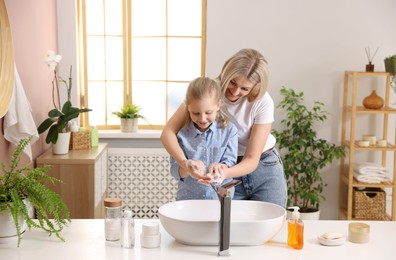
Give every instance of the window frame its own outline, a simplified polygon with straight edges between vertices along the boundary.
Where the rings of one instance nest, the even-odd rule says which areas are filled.
[[[134,38],[142,38],[142,36],[132,36],[131,28],[132,12],[132,0],[121,0],[123,16],[122,20],[123,26],[123,33],[122,37],[124,58],[123,61],[123,100],[124,104],[132,101],[132,69],[128,69],[132,63],[132,43]],[[88,99],[89,95],[88,86],[88,77],[85,76],[88,74],[87,61],[87,42],[86,19],[85,11],[86,5],[85,6],[86,0],[78,0],[78,4],[77,8],[78,14],[77,18],[78,22],[78,63],[80,68],[78,72],[79,74],[79,87],[80,107],[89,107],[89,103]],[[168,40],[171,38],[201,38],[201,69],[200,76],[205,75],[206,55],[206,28],[207,6],[207,0],[200,0],[202,4],[201,36],[173,36],[168,34],[168,25],[166,25],[166,35],[162,36],[166,41],[166,61],[168,67]],[[169,118],[169,94],[168,87],[169,83],[179,82],[186,83],[190,82],[185,80],[177,81],[168,79],[168,72],[165,80],[160,82],[165,82],[166,88],[166,95],[165,100],[166,104],[165,119],[165,124]],[[105,120],[106,124],[95,126],[99,129],[119,129],[120,125],[108,125],[108,114],[106,111]],[[139,122],[139,129],[162,129],[164,125],[144,125]],[[86,126],[90,125],[89,121],[90,113],[94,113],[92,112],[88,113],[80,118],[80,124]],[[168,1],[166,0],[166,17],[168,17]],[[159,36],[143,36],[146,38],[153,38]],[[105,31],[103,37],[109,36]],[[103,82],[106,84],[106,78]],[[107,102],[107,94],[106,96],[106,104]],[[106,0],[103,0],[104,5]]]

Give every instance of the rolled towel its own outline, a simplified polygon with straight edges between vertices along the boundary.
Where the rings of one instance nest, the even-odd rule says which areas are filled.
[[[378,184],[384,182],[390,181],[390,179],[386,176],[379,174],[375,174],[367,175],[361,174],[354,172],[354,178],[360,182],[374,184]]]
[[[388,172],[386,168],[380,165],[375,163],[367,162],[362,163],[356,162],[354,165],[354,171],[361,174],[371,174],[376,173],[386,175],[388,174]]]

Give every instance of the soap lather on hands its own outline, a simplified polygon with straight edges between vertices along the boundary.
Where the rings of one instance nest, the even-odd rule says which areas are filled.
[[[202,161],[198,160],[190,160],[190,159],[186,161],[186,166],[187,170],[190,175],[191,176],[196,179],[199,179],[199,182],[206,184],[210,184],[212,182],[216,182],[220,184],[222,183],[222,182],[225,178],[222,170],[228,166],[222,163],[211,163],[208,168],[208,171],[206,171],[206,167],[204,163]]]

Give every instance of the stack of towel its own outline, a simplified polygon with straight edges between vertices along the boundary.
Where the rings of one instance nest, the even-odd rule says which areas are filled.
[[[377,183],[385,182],[390,181],[390,180],[388,176],[388,172],[386,168],[378,164],[369,162],[365,162],[363,163],[355,163],[354,168],[354,175],[355,179],[359,181],[359,182],[376,184]]]

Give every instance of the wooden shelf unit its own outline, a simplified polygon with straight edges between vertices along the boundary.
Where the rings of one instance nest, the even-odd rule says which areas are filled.
[[[388,136],[390,115],[396,115],[396,109],[390,106],[390,74],[386,72],[345,71],[344,76],[343,102],[342,119],[342,145],[347,148],[347,155],[341,158],[340,163],[339,198],[339,219],[354,220],[353,215],[353,188],[371,188],[392,189],[391,210],[391,214],[387,216],[387,220],[396,220],[396,145],[389,142]],[[353,171],[355,160],[355,152],[381,152],[381,165],[386,166],[386,152],[393,152],[393,170],[392,168],[393,178],[391,182],[384,182],[377,184],[370,184],[357,181],[353,176]],[[355,135],[356,133],[356,115],[362,116],[367,115],[383,115],[383,128],[382,134],[384,139],[388,140],[387,146],[383,147],[376,145],[371,145],[368,147],[362,147],[358,145]],[[359,80],[362,77],[386,77],[384,104],[383,109],[367,109],[360,105],[362,100],[357,101]],[[349,140],[347,140],[347,127],[350,127]],[[346,160],[348,160],[349,169],[346,169]],[[395,136],[394,140],[396,141],[396,131],[394,128]]]
[[[99,143],[98,147],[81,150],[70,150],[67,154],[61,155],[54,155],[51,148],[36,159],[37,165],[50,165],[49,176],[57,178],[64,182],[53,185],[50,184],[47,186],[59,194],[68,207],[72,219],[81,219],[104,218],[104,211],[103,200],[107,195],[107,177],[108,143]]]

